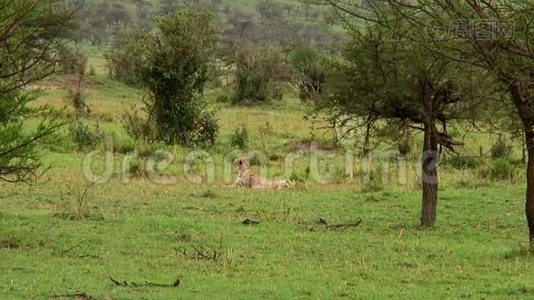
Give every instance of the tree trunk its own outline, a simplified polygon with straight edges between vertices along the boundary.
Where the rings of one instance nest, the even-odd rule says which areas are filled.
[[[531,127],[526,127],[525,132],[526,142],[528,151],[527,180],[526,203],[525,211],[528,224],[529,232],[529,240],[531,248],[534,249],[534,129]]]
[[[527,185],[525,211],[529,232],[529,240],[531,249],[534,250],[534,116],[531,109],[534,99],[530,98],[528,94],[527,89],[523,88],[523,83],[515,78],[509,79],[509,89],[511,93],[513,101],[517,109],[519,116],[522,121],[524,127],[525,139],[527,150]]]
[[[421,227],[431,227],[435,225],[436,220],[438,193],[438,185],[437,164],[439,155],[438,150],[438,134],[437,129],[434,124],[425,124],[424,131],[424,138],[422,162],[422,177],[421,175],[423,193],[422,200]]]

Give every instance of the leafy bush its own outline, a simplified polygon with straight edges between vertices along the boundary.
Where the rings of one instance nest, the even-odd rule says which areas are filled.
[[[230,137],[230,144],[235,147],[240,148],[238,149],[244,150],[248,148],[249,138],[248,132],[247,128],[243,125],[241,125],[241,126],[235,129],[233,134]]]
[[[384,190],[384,186],[379,182],[374,180],[371,180],[370,182],[364,183],[361,189],[362,193],[372,193],[379,192],[383,190]]]
[[[84,53],[79,50],[66,48],[64,47],[59,51],[60,61],[60,66],[63,72],[63,73],[73,75],[73,80],[65,80],[65,88],[67,92],[65,100],[70,105],[74,108],[77,118],[84,114],[89,114],[91,111],[85,100],[84,89],[84,85],[86,82],[87,75],[86,73],[88,57]]]
[[[140,75],[137,71],[141,64],[140,57],[140,49],[136,44],[131,42],[141,37],[141,34],[133,33],[126,33],[118,36],[117,38],[115,50],[105,53],[104,56],[106,60],[106,67],[108,71],[108,77],[111,79],[116,80],[131,86],[141,86],[142,79],[141,81]]]
[[[85,151],[93,149],[99,145],[103,141],[104,137],[103,133],[97,124],[94,130],[91,130],[89,126],[80,121],[70,127],[70,134],[77,147],[79,151]]]
[[[309,100],[314,96],[322,94],[326,78],[326,73],[325,68],[322,63],[322,59],[319,53],[315,50],[311,48],[302,48],[293,52],[291,56],[291,62],[298,74],[298,83],[300,95],[300,99],[304,101]]]
[[[57,50],[59,68],[62,74],[66,74],[70,75],[73,74],[77,74],[81,72],[85,72],[87,65],[88,56],[79,49],[73,49],[68,47],[62,46]]]
[[[114,152],[124,154],[130,153],[134,151],[135,149],[135,143],[131,140],[127,139],[129,140],[120,141],[116,141],[113,146],[114,146]]]
[[[289,180],[293,182],[304,183],[305,180],[298,175],[296,174],[292,174],[289,179]]]
[[[291,78],[291,70],[285,56],[280,49],[272,47],[255,48],[248,46],[244,46],[237,50],[236,62],[236,88],[234,102],[236,104],[264,103],[274,99],[281,98],[282,95],[280,86],[282,82],[287,81]]]
[[[165,149],[165,145],[158,143],[139,143],[135,145],[135,150],[137,150],[138,155],[143,158],[152,156],[155,153],[164,149]]]
[[[473,157],[469,157],[457,155],[453,155],[455,156],[448,156],[443,160],[444,165],[454,167],[452,168],[459,169],[474,169],[480,167],[482,163],[479,159]]]
[[[70,136],[66,135],[64,131],[58,131],[44,137],[40,139],[40,143],[47,149],[53,152],[62,153],[68,153],[74,151],[74,147]]]
[[[149,93],[144,100],[145,115],[139,114],[132,114],[125,117],[125,127],[132,137],[149,141],[161,141],[168,144],[179,143],[186,146],[195,146],[209,143],[214,144],[219,128],[213,112],[207,112],[207,104],[202,95],[206,84],[209,79],[208,73],[215,50],[217,38],[215,32],[212,15],[206,12],[184,10],[162,18],[157,23],[158,31],[151,33],[139,33],[130,37],[128,44],[124,48],[130,51],[128,55],[133,55],[134,63],[126,67],[131,68]]]
[[[494,159],[505,159],[510,157],[511,148],[506,141],[502,136],[499,136],[499,137],[496,142],[492,145],[491,150],[491,157]]]
[[[96,76],[96,71],[95,67],[91,65],[89,68],[88,72],[88,76],[92,77]]]
[[[219,132],[220,127],[219,126],[218,121],[215,117],[215,112],[204,112],[196,122],[196,125],[193,132],[193,144],[198,145],[204,145],[209,144],[214,145]]]
[[[253,166],[265,166],[267,162],[265,160],[259,153],[255,152],[249,159],[250,165]]]
[[[230,103],[234,102],[233,101],[232,97],[225,94],[224,95],[220,95],[215,98],[215,102],[220,103],[226,104]]]
[[[135,140],[139,140],[147,142],[155,140],[155,135],[154,131],[146,117],[144,112],[134,106],[130,112],[127,112],[122,115],[122,124],[128,135]]]
[[[136,177],[142,177],[146,175],[146,162],[140,159],[135,159],[131,161],[130,162],[130,163],[127,170],[128,174],[132,175]]]
[[[513,164],[508,160],[506,159],[500,159],[493,161],[491,165],[491,175],[493,179],[498,179],[502,180],[507,179],[513,179],[515,176],[515,168]]]

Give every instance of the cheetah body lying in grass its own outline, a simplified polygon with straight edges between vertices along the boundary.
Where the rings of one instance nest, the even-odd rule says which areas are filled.
[[[239,158],[234,160],[234,164],[238,169],[239,173],[237,178],[234,184],[235,187],[243,187],[255,189],[273,189],[294,188],[295,184],[291,181],[285,180],[270,180],[257,175],[254,171],[250,169],[250,164],[247,158]]]

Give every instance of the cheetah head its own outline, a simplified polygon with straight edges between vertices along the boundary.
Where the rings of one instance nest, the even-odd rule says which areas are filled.
[[[250,164],[248,159],[246,158],[236,158],[233,163],[239,170],[246,170],[249,168]]]

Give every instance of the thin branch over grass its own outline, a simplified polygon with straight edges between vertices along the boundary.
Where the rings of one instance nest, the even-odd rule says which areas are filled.
[[[158,288],[178,288],[180,285],[181,281],[178,277],[172,284],[167,284],[155,283],[147,281],[143,282],[144,283],[129,282],[122,280],[117,280],[110,276],[109,275],[109,279],[117,286],[124,287],[130,287],[137,288],[141,287]]]

